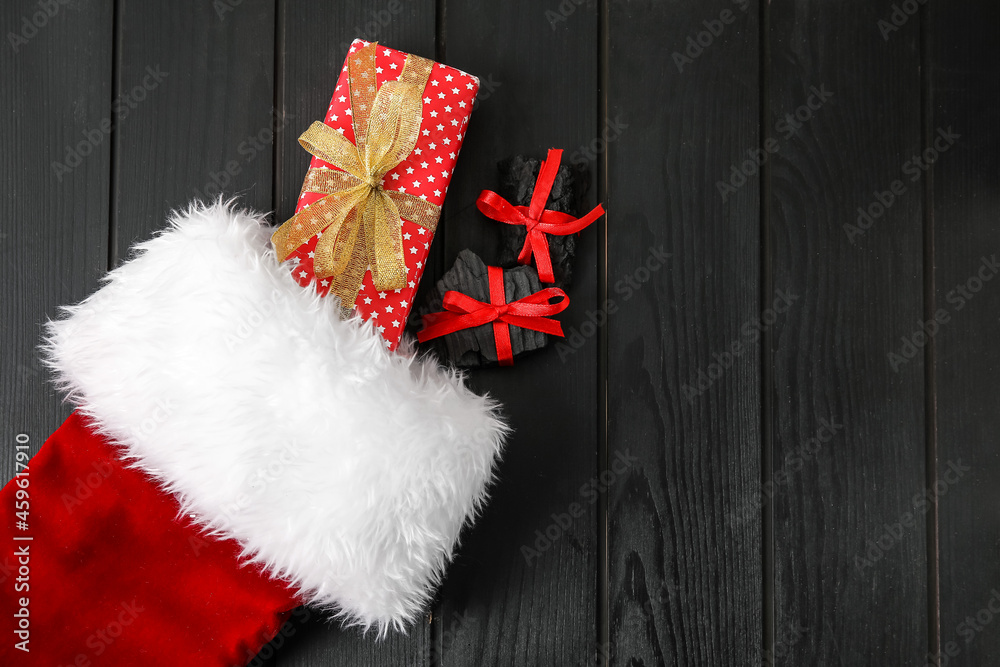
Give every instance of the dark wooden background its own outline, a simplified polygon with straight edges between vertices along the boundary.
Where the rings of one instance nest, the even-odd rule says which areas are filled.
[[[488,509],[465,539],[432,611],[409,634],[378,643],[302,611],[254,664],[285,667],[356,666],[922,665],[943,649],[950,665],[1000,665],[1000,619],[988,606],[1000,585],[999,282],[982,263],[1000,253],[1000,9],[993,1],[898,0],[576,0],[526,1],[390,0],[320,3],[297,0],[9,0],[0,7],[0,173],[4,209],[0,224],[1,470],[11,478],[16,434],[27,434],[36,449],[68,414],[35,358],[42,322],[95,289],[102,274],[162,224],[169,209],[220,189],[282,221],[291,215],[308,160],[295,137],[323,114],[348,44],[356,35],[478,74],[483,84],[432,253],[428,283],[465,247],[493,256],[498,232],[472,205],[480,189],[496,186],[495,162],[516,152],[540,156],[553,145],[591,170],[590,205],[603,200],[610,214],[581,236],[571,308],[560,317],[578,345],[548,349],[510,368],[476,371],[471,382],[503,400],[515,428]],[[912,160],[948,129],[960,136],[923,171]],[[894,199],[866,230],[846,228],[888,193]],[[905,347],[939,309],[948,317],[929,340]],[[89,153],[67,171],[54,166],[83,141]],[[539,556],[524,556],[546,530],[557,537]],[[584,511],[563,529],[555,519],[575,503]],[[649,263],[656,248],[671,256],[659,269]]]

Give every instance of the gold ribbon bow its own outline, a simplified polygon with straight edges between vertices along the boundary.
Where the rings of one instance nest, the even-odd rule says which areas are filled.
[[[434,62],[408,54],[399,80],[384,83],[376,89],[375,59],[377,43],[373,42],[348,56],[348,79],[355,144],[324,123],[316,121],[298,140],[308,152],[338,168],[316,167],[308,170],[302,190],[326,195],[288,220],[273,233],[272,241],[281,262],[316,233],[321,233],[314,255],[314,273],[318,279],[332,278],[330,292],[339,296],[344,310],[352,309],[366,273],[371,270],[375,289],[382,291],[407,287],[407,276],[402,244],[401,216],[434,232],[441,208],[414,195],[386,188],[381,179],[411,153],[418,140],[422,115],[422,95]]]

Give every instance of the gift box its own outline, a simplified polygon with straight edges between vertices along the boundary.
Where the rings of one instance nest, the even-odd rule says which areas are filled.
[[[371,42],[354,40],[341,71],[324,123],[315,122],[299,141],[313,155],[294,216],[276,231],[272,239],[280,260],[290,261],[295,279],[304,286],[313,283],[320,294],[339,297],[344,315],[355,312],[373,324],[391,350],[398,345],[420,280],[479,86],[479,80],[465,72]]]

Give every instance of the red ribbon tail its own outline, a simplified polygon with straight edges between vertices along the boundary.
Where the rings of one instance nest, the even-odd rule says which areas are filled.
[[[495,343],[498,356],[498,361],[501,366],[513,366],[513,355],[508,324],[497,319],[493,324]],[[491,306],[502,307],[506,305],[506,298],[503,271],[500,267],[488,266],[488,276]]]
[[[528,231],[525,240],[519,255],[518,256],[518,262],[525,265],[530,264],[533,250],[532,245],[532,232]]]
[[[562,150],[553,148],[548,151],[546,159],[541,164],[529,207],[528,217],[537,220],[544,209],[557,175],[561,160]]]
[[[508,224],[526,224],[526,219],[521,211],[495,192],[483,189],[476,201],[476,205],[480,212],[491,219]]]
[[[463,329],[482,325],[496,318],[496,313],[485,304],[457,291],[450,290],[445,293],[442,303],[445,310],[424,315],[422,319],[424,328],[417,334],[418,341],[422,342]]]
[[[513,315],[506,315],[502,320],[511,325],[525,329],[529,329],[541,332],[550,335],[564,337],[560,322],[551,318],[539,317],[528,317]]]
[[[493,324],[494,333],[499,365],[504,366],[513,366],[513,355],[512,346],[510,338],[509,325],[497,319]]]
[[[587,214],[579,219],[580,227],[577,231],[581,230],[605,214],[605,210],[601,204],[599,204]]]
[[[545,234],[539,231],[533,230],[529,235],[539,277],[540,281],[544,283],[554,283],[555,281],[549,248],[548,240]]]
[[[422,343],[437,337],[443,336],[468,327],[468,323],[464,321],[464,318],[453,313],[443,312],[429,314],[423,317],[423,329],[417,333],[418,341]]]

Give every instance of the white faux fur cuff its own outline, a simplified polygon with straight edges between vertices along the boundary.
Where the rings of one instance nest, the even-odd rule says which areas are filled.
[[[108,275],[102,289],[49,324],[46,352],[61,389],[102,431],[126,448],[124,453],[163,485],[210,532],[240,541],[247,557],[298,589],[306,601],[334,610],[348,623],[401,628],[419,612],[440,579],[463,526],[481,507],[506,430],[492,401],[467,391],[460,376],[433,361],[389,352],[373,328],[357,319],[340,320],[337,303],[299,286],[277,262],[269,242],[271,230],[261,218],[218,204],[177,213],[165,231],[139,247],[131,259]]]

